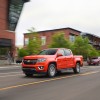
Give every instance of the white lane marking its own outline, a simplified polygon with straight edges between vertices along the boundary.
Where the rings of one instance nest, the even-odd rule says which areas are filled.
[[[19,75],[23,75],[23,72],[11,72],[7,73],[0,73],[0,78],[5,77],[14,76]]]
[[[4,73],[0,73],[0,75],[4,75],[11,74],[21,73],[21,71],[19,72],[14,72]]]
[[[15,68],[21,68],[21,66],[15,66],[17,65],[13,66],[5,67],[0,67],[0,69],[4,69]]]
[[[0,76],[0,78],[12,76],[22,75],[24,74],[15,74],[13,75],[12,75]]]

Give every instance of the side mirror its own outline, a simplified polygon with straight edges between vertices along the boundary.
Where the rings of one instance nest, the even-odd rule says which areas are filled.
[[[59,53],[58,52],[57,57],[63,56],[61,53]]]

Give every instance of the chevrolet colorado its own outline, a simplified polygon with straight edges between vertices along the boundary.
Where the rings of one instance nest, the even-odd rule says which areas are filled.
[[[58,71],[64,70],[65,69],[72,68],[75,74],[76,73],[80,73],[80,67],[83,66],[83,57],[81,56],[74,56],[71,50],[70,49],[62,48],[49,48],[51,49],[46,49],[41,51],[38,55],[34,55],[26,56],[23,58],[22,65],[22,69],[25,75],[27,76],[31,76],[36,73],[41,74],[39,73],[43,73],[44,75],[44,73],[50,77],[54,77]]]

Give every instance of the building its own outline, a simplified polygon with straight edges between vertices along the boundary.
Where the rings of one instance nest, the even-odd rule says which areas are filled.
[[[75,29],[71,28],[67,27],[69,28],[63,28],[50,30],[40,31],[36,32],[39,33],[40,37],[42,41],[42,49],[48,48],[47,47],[51,42],[52,35],[56,33],[64,33],[66,38],[70,40],[72,42],[73,42],[75,41],[75,37],[81,35],[84,37],[87,37],[89,40],[89,44],[90,44],[95,48],[98,50],[100,50],[100,37],[89,33],[84,33]],[[29,33],[25,33],[24,36],[24,47],[28,44],[29,40],[29,38],[34,38],[33,34]]]
[[[84,37],[87,37],[89,39],[89,43],[98,50],[100,50],[100,37],[93,34],[87,33],[82,33],[83,38]]]
[[[76,41],[75,40],[75,36],[81,35],[79,34],[82,32],[72,28],[67,27],[69,28],[54,29],[52,30],[40,31],[36,33],[39,33],[39,35],[42,41],[42,49],[46,49],[47,47],[51,42],[52,35],[54,35],[56,33],[64,33],[66,38],[67,38],[72,42]],[[24,36],[24,46],[26,46],[28,44],[29,40],[29,38],[35,38],[33,36],[35,35],[30,33],[25,33]]]
[[[24,3],[30,1],[28,0],[0,0],[0,14],[1,12],[0,17],[0,59],[7,54],[8,51],[11,51],[13,54],[14,56],[15,52],[15,32],[14,32],[19,18],[22,10],[23,6]]]

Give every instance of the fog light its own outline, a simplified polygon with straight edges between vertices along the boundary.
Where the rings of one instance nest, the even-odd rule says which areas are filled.
[[[39,66],[38,68],[39,70],[43,70],[44,68],[44,66]]]

